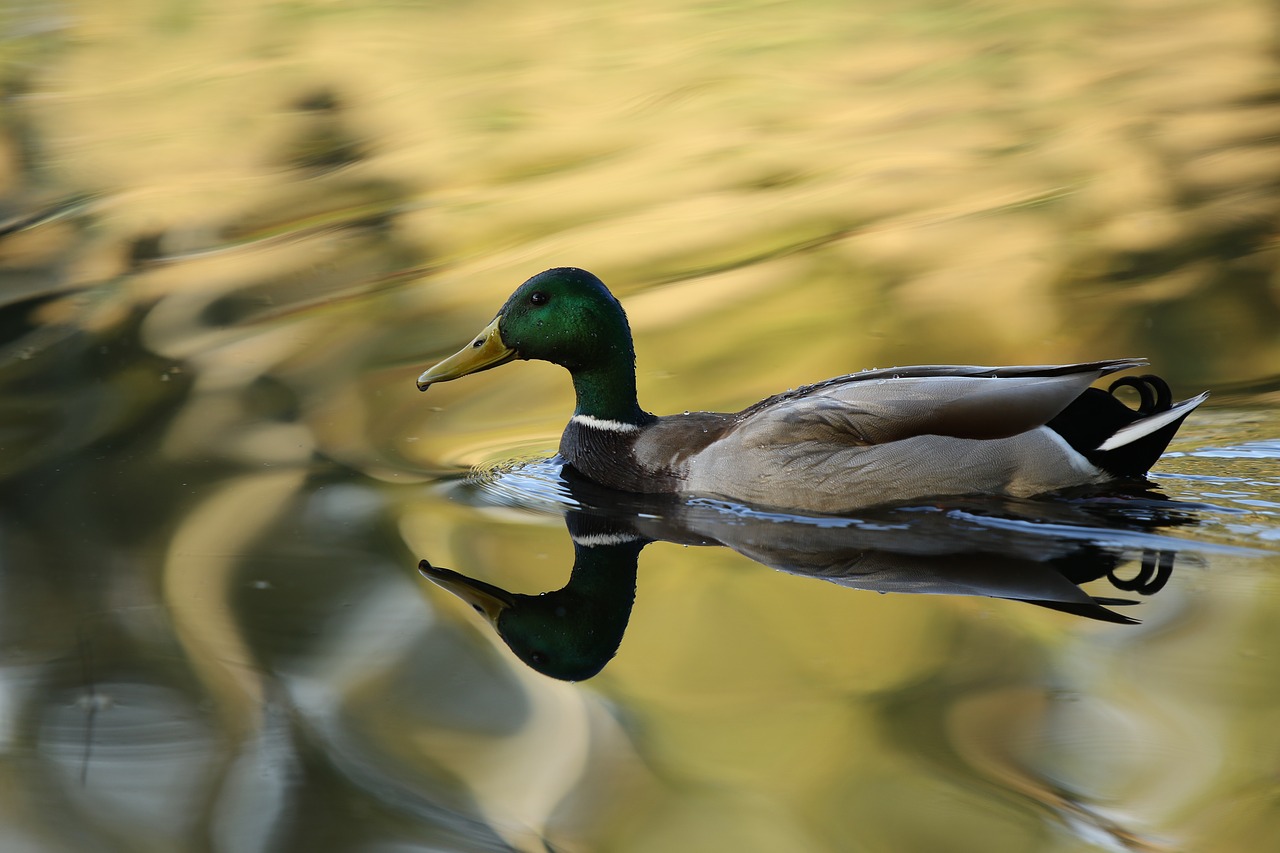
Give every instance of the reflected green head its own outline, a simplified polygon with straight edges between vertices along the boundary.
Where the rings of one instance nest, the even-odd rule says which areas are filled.
[[[421,560],[419,570],[426,577],[463,600],[492,624],[502,639],[522,661],[539,672],[558,679],[576,681],[593,677],[615,654],[624,635],[634,601],[637,559],[647,540],[627,536],[617,543],[593,546],[574,541],[575,563],[566,587],[538,595],[512,593],[494,585]]]
[[[634,589],[633,571],[629,578],[623,572],[625,585],[618,602],[600,601],[571,589],[564,589],[535,596],[513,594],[514,606],[501,613],[495,621],[495,627],[503,640],[519,658],[532,668],[550,677],[570,681],[585,680],[597,674],[617,652],[628,622]]]

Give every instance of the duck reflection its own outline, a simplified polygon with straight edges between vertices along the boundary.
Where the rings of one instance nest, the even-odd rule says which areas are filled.
[[[1111,609],[1137,603],[1131,595],[1150,596],[1166,586],[1183,542],[1150,531],[1186,522],[1181,505],[1139,496],[1059,502],[958,501],[943,505],[900,507],[857,518],[810,518],[756,511],[741,506],[705,500],[657,505],[651,502],[604,505],[595,494],[564,513],[575,561],[565,587],[540,594],[515,593],[422,559],[420,573],[465,601],[492,624],[501,638],[524,663],[547,676],[576,682],[596,675],[613,658],[623,638],[635,599],[638,557],[646,545],[656,541],[727,547],[771,568],[856,589],[886,592],[981,596],[1016,600],[1096,620],[1125,624],[1138,621]],[[1104,579],[1120,596],[1092,595],[1079,585]]]
[[[519,658],[535,670],[556,678],[573,682],[595,676],[616,653],[628,623],[635,595],[638,556],[652,540],[611,519],[598,519],[578,513],[568,513],[566,519],[574,549],[574,562],[568,582],[561,589],[536,595],[514,593],[422,560],[418,568],[427,577],[464,600],[493,624],[499,635]]]

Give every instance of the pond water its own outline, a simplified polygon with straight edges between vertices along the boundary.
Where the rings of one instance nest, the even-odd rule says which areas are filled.
[[[1131,0],[1121,3],[679,3],[139,3],[10,3],[0,15],[0,834],[6,851],[650,851],[1251,851],[1280,849],[1280,111],[1272,7],[1262,2]],[[652,411],[735,410],[774,392],[862,368],[910,363],[1037,364],[1144,355],[1182,398],[1210,390],[1141,488],[1015,500],[949,499],[816,519],[704,499],[658,503],[593,490],[549,462],[573,401],[563,370],[526,361],[418,393],[418,372],[466,343],[524,277],[566,263],[598,272],[625,304],[635,332],[641,402]],[[457,595],[470,577],[519,605],[527,620],[501,635]],[[573,627],[548,641],[547,616],[561,610]]]

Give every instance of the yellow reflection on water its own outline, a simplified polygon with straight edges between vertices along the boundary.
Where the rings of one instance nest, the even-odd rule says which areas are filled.
[[[736,3],[177,3],[10,4],[0,47],[0,306],[5,310],[2,474],[22,499],[4,533],[5,564],[30,573],[5,587],[14,636],[5,747],[54,773],[2,772],[32,809],[4,808],[4,838],[62,839],[53,822],[201,849],[209,836],[314,842],[288,816],[327,817],[371,838],[387,824],[425,842],[622,849],[1083,849],[1093,831],[1232,851],[1274,848],[1274,571],[1214,557],[1143,613],[1145,628],[1089,627],[1011,603],[870,595],[769,571],[725,550],[653,545],[641,557],[637,619],[617,659],[589,686],[552,685],[519,668],[466,609],[433,594],[411,571],[421,556],[531,593],[559,586],[573,558],[558,517],[463,505],[437,478],[553,451],[573,401],[563,370],[522,362],[419,394],[413,377],[478,331],[520,280],[546,267],[569,263],[597,271],[622,299],[636,331],[641,402],[656,412],[739,408],[782,389],[867,367],[923,362],[1034,363],[1144,354],[1182,393],[1234,384],[1237,403],[1266,402],[1280,362],[1276,171],[1280,160],[1273,7],[1263,2]],[[163,812],[202,816],[122,831],[108,816],[114,777],[77,790],[71,744],[103,703],[66,697],[97,682],[128,702],[205,715],[179,733],[211,766]],[[1229,461],[1197,452],[1276,436],[1270,409],[1201,412],[1160,468],[1173,495],[1214,505],[1194,534],[1216,542],[1275,542],[1274,452]],[[328,516],[315,510],[328,478],[369,493]],[[114,769],[163,788],[121,739],[105,753]],[[259,779],[260,803],[219,786]],[[83,674],[108,658],[124,673]]]

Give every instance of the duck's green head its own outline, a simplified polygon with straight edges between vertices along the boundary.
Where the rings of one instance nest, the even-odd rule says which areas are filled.
[[[597,277],[584,270],[568,267],[547,270],[527,280],[512,294],[491,323],[462,350],[423,373],[416,384],[423,391],[431,385],[494,367],[517,358],[544,360],[563,366],[576,376],[602,370],[618,371],[634,374],[634,354],[629,326],[620,303]]]

